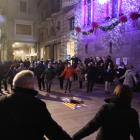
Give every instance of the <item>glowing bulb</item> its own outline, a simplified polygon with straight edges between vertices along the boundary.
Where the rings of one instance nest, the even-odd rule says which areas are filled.
[[[106,2],[110,0],[99,0],[99,3],[102,4],[106,3]]]

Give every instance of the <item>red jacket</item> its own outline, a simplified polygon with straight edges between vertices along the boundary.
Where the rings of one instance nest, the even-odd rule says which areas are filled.
[[[67,66],[63,72],[60,76],[61,77],[63,77],[65,74],[65,79],[69,79],[71,75],[72,78],[73,77],[73,73],[77,73],[75,74],[82,75],[76,71],[72,66],[70,67]]]

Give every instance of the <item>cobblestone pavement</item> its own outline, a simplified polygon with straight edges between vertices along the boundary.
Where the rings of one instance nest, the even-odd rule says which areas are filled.
[[[83,89],[80,89],[79,87],[79,83],[76,81],[72,83],[72,89],[71,93],[64,93],[64,90],[61,90],[59,87],[59,83],[58,79],[55,79],[53,82],[52,86],[51,93],[46,93],[46,91],[39,91],[39,93],[37,97],[44,101],[46,104],[48,109],[51,114],[53,119],[71,136],[80,129],[92,119],[95,115],[101,106],[105,103],[104,100],[104,99],[113,95],[114,94],[112,94],[116,84],[118,83],[114,82],[111,88],[111,94],[109,95],[105,95],[104,92],[104,85],[95,84],[94,88],[92,93],[86,93],[86,87],[84,82],[83,85]],[[66,98],[72,99],[71,98],[73,97],[77,97],[82,98],[82,99],[87,106],[87,107],[82,108],[74,110],[63,104],[62,105],[61,99]],[[140,117],[140,104],[139,106],[140,99],[140,93],[133,93],[132,108],[133,108],[138,111]],[[98,131],[93,134],[81,140],[95,140],[95,139],[97,135]],[[64,81],[64,85],[65,87],[65,83]]]

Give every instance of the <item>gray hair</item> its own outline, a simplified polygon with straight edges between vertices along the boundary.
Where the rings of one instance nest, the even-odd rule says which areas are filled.
[[[22,87],[28,85],[26,84],[31,84],[35,81],[34,80],[35,77],[33,72],[29,70],[24,70],[18,73],[17,74],[14,78],[13,81],[13,86],[16,86],[14,87],[18,86]]]
[[[20,63],[20,66],[24,66],[24,64],[22,63]]]

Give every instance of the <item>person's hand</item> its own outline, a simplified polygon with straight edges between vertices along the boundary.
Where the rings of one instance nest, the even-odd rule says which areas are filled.
[[[98,77],[101,78],[101,76]]]
[[[5,79],[2,80],[5,81]]]
[[[39,77],[42,78],[42,76]]]
[[[138,84],[137,80],[136,82],[135,80],[135,84]]]

